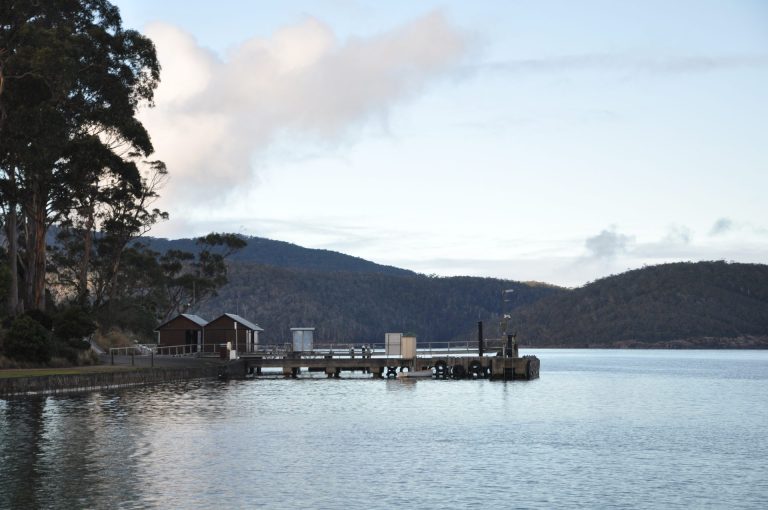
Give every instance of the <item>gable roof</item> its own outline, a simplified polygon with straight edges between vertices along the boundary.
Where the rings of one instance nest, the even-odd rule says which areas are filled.
[[[265,331],[261,327],[236,314],[224,313],[223,315],[216,319],[217,320],[225,316],[249,329],[256,331]]]
[[[171,322],[181,317],[191,321],[201,327],[204,327],[208,322],[200,316],[192,314],[188,314],[182,313],[166,321],[155,328],[155,330],[158,330],[165,326]]]
[[[199,316],[194,314],[187,314],[185,313],[180,315],[194,322],[200,326],[204,326],[208,323],[206,320]]]

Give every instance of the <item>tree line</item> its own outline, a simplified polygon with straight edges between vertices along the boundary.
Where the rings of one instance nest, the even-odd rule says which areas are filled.
[[[385,332],[411,332],[416,334],[420,343],[427,342],[476,340],[477,322],[483,321],[487,338],[498,337],[499,314],[536,302],[545,297],[566,291],[557,287],[478,277],[433,277],[415,274],[392,274],[377,272],[332,271],[289,268],[234,260],[229,263],[230,282],[219,290],[218,295],[193,308],[205,319],[215,318],[223,312],[237,313],[258,324],[265,330],[259,337],[266,343],[284,343],[290,341],[290,327],[304,326],[316,328],[315,338],[321,342],[383,342]],[[510,293],[502,294],[503,290],[515,290]]]
[[[663,264],[644,268],[601,279],[579,288],[549,296],[531,305],[513,312],[512,321],[520,331],[520,339],[524,344],[537,346],[600,347],[758,347],[768,347],[768,266],[760,264],[727,263],[723,261],[708,262]]]
[[[11,0],[0,3],[0,198],[3,244],[0,260],[0,283],[4,284],[5,339],[15,357],[24,358],[15,347],[43,335],[67,345],[82,348],[79,340],[97,327],[155,322],[212,293],[226,280],[225,256],[245,243],[233,235],[213,234],[196,240],[201,247],[196,254],[179,250],[159,254],[136,241],[169,214],[155,206],[168,174],[165,163],[153,157],[154,150],[149,133],[136,116],[140,108],[151,107],[160,78],[160,67],[153,42],[137,31],[123,27],[118,8],[105,0]],[[47,355],[27,357],[46,362],[52,350]]]

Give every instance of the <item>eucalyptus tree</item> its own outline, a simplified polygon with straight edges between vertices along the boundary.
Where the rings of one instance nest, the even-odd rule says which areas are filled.
[[[137,31],[123,29],[118,9],[106,0],[6,0],[0,4],[0,190],[5,211],[13,289],[22,294],[27,308],[45,309],[46,233],[52,223],[77,219],[84,231],[92,232],[99,203],[113,198],[122,189],[121,201],[133,200],[134,216],[162,217],[160,212],[138,212],[148,194],[138,166],[153,150],[149,135],[135,115],[142,104],[150,104],[159,79],[159,67],[153,43]],[[20,311],[15,293],[9,305],[13,313]],[[88,265],[87,258],[78,278],[82,284]],[[18,286],[17,274],[23,275],[24,292]],[[103,182],[111,182],[111,189],[104,195]],[[21,261],[20,272],[14,265]],[[15,245],[18,238],[23,246]]]
[[[164,275],[163,281],[165,309],[159,311],[158,318],[162,321],[168,320],[175,314],[197,309],[202,302],[217,295],[217,291],[228,282],[228,271],[226,259],[246,246],[247,242],[241,237],[235,234],[221,233],[212,233],[196,239],[196,254],[179,250],[169,250],[158,259]]]

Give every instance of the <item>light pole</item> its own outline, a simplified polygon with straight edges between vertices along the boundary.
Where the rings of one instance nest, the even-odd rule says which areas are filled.
[[[514,292],[514,289],[506,289],[501,292],[501,310],[500,333],[502,344],[502,356],[505,357],[507,356],[506,350],[508,341],[508,330],[507,332],[508,324],[508,320],[512,317],[504,312],[505,304],[511,301],[506,297]]]

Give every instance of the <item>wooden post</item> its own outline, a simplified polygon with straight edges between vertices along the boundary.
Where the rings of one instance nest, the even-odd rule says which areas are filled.
[[[483,330],[483,323],[482,321],[478,321],[478,349],[479,357],[483,357],[484,353]]]

